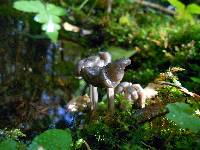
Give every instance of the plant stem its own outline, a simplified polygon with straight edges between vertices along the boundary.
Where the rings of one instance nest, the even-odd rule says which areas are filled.
[[[91,149],[88,143],[84,140],[84,144],[86,145],[87,150],[91,150]]]
[[[81,10],[89,0],[84,0],[82,4],[80,5],[78,9]]]

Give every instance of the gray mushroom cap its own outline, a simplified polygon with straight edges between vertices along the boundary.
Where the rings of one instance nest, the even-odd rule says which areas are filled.
[[[90,67],[102,67],[106,65],[111,62],[111,54],[107,52],[98,52],[100,53],[96,56],[91,56],[83,59],[78,62],[76,68],[75,74],[80,77],[81,71],[83,68]]]
[[[122,79],[124,75],[124,71],[125,67],[129,65],[131,63],[130,59],[120,59],[114,62],[110,63],[107,65],[103,67],[86,67],[81,70],[81,75],[86,81],[87,82],[92,85],[98,87],[114,88],[119,84]]]

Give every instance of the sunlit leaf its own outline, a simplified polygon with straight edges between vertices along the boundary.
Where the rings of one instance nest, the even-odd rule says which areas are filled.
[[[52,129],[48,130],[38,136],[35,137],[32,142],[29,146],[28,150],[37,150],[41,149],[48,150],[70,150],[71,148],[72,140],[71,133],[69,131],[57,129]]]
[[[47,4],[46,7],[47,11],[51,13],[53,15],[58,16],[62,16],[66,14],[66,13],[65,9],[64,9],[53,4]]]
[[[52,20],[52,21],[56,23],[60,23],[61,21],[60,17],[54,15],[50,15],[50,17]]]
[[[128,58],[132,56],[136,51],[132,50],[126,50],[122,48],[118,47],[109,47],[108,50],[111,54],[112,56],[112,60],[115,60],[121,58]]]
[[[44,23],[48,22],[48,15],[45,13],[40,13],[38,14],[34,17],[34,19],[35,21],[40,23]]]
[[[192,14],[200,14],[200,6],[196,4],[191,4],[187,6],[187,11]]]
[[[13,7],[18,10],[26,12],[31,12],[35,13],[43,11],[45,8],[44,4],[40,1],[36,0],[37,1],[20,1],[14,2],[14,6]]]
[[[45,13],[41,13],[37,14],[34,18],[35,21],[41,23],[46,23],[50,20],[51,20],[56,23],[60,23],[61,21],[61,19],[57,16]]]
[[[166,107],[169,109],[169,113],[167,114],[167,118],[173,121],[179,126],[182,128],[184,128],[192,130],[194,132],[198,132],[200,129],[200,118],[197,117],[193,115],[195,112],[196,111],[187,104],[179,102],[176,103],[170,104],[169,103]]]

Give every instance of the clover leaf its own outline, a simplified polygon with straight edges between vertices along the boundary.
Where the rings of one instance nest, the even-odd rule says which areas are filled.
[[[25,12],[32,13],[36,13],[35,18],[34,16],[34,21],[38,22],[38,23],[42,24],[42,26],[41,28],[46,34],[53,42],[57,42],[58,36],[58,31],[59,31],[61,27],[59,23],[61,23],[61,19],[60,16],[64,16],[65,14],[65,9],[62,8],[53,4],[47,3],[42,3],[41,1],[37,0],[33,1],[18,1],[14,3],[13,7],[18,10]]]

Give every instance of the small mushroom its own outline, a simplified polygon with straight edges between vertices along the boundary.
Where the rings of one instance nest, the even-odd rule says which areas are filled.
[[[118,93],[124,94],[125,93],[125,89],[133,84],[129,82],[122,82],[116,87],[115,92]]]
[[[111,113],[115,112],[114,111],[114,88],[119,84],[122,79],[124,75],[124,71],[125,67],[131,64],[131,60],[129,59],[119,59],[114,62],[110,63],[107,65],[103,67],[86,67],[82,68],[81,72],[81,76],[83,77],[85,81],[93,86],[98,87],[106,87],[107,89],[109,103],[108,101],[108,107]]]
[[[81,72],[83,68],[90,67],[102,67],[106,65],[111,62],[111,57],[110,53],[106,52],[100,52],[99,51],[98,56],[91,56],[87,58],[80,60],[77,65],[76,70],[76,74],[80,80],[82,77]],[[94,87],[94,86],[90,84],[90,97],[92,105],[92,109],[96,110],[98,99],[98,94],[97,87]]]
[[[157,95],[157,91],[151,87],[151,84],[150,84],[146,87],[143,89],[140,84],[133,84],[129,82],[124,82],[120,83],[117,87],[115,92],[118,93],[119,93],[123,94],[126,99],[134,103],[136,103],[134,104],[140,108],[144,108],[145,107],[145,103],[147,98],[152,98],[156,96]]]

